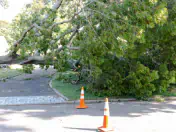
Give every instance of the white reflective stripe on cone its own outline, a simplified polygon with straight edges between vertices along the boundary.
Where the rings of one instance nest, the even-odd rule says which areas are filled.
[[[109,108],[109,103],[107,102],[105,102],[104,111],[104,115],[110,116],[108,115],[110,115]]]
[[[82,99],[84,99],[84,96],[79,97]]]
[[[104,115],[109,116],[110,116],[109,109],[105,109],[107,110],[104,110]]]
[[[81,90],[81,94],[84,94],[84,90]]]
[[[109,104],[110,103],[106,102],[105,103],[104,109],[109,109]]]

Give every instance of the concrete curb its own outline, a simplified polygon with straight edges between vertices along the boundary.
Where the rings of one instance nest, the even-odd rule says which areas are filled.
[[[126,98],[128,99],[124,98],[126,99],[122,98],[118,98],[120,99],[109,99],[109,102],[136,102],[137,101],[138,102],[142,100],[137,100],[134,98]],[[100,99],[96,99],[98,100],[86,100],[84,101],[88,104],[93,103],[102,103],[106,100]],[[79,102],[79,100],[76,100],[70,101],[69,100],[65,102],[61,102],[61,104],[78,104]],[[165,97],[164,100],[167,101],[172,101],[176,100],[176,97]],[[151,98],[147,101],[142,101],[145,102],[151,102],[156,100],[153,98]]]
[[[30,103],[32,104],[16,104],[4,105],[0,105],[0,107],[3,106],[22,106],[29,105],[27,106],[31,105],[35,105],[33,106],[38,105],[57,105],[72,104],[79,104],[79,100],[75,100],[71,101],[67,100],[65,102],[55,103],[46,103],[34,104]],[[115,102],[150,102],[155,101],[154,98],[152,98],[148,101],[143,101],[137,100],[133,98],[124,99],[122,98],[120,99],[109,99],[109,101],[110,103]],[[88,104],[99,103],[104,103],[104,100],[100,100],[96,99],[98,100],[86,100],[84,101]],[[176,100],[176,97],[167,97],[163,99],[165,99],[165,101],[172,101]]]
[[[42,103],[34,104],[36,103],[26,104],[10,104],[0,105],[0,107],[5,106],[28,106],[35,105],[33,106],[42,105],[52,105],[63,104],[67,104],[64,102],[62,103]]]
[[[166,97],[163,99],[168,100],[176,100],[176,97]]]
[[[128,99],[109,99],[109,102],[125,102],[134,101],[138,101],[136,99],[130,98]],[[85,100],[85,103],[89,104],[92,103],[102,103],[106,101],[102,99],[98,99],[96,100]],[[79,100],[72,100],[74,101],[70,101],[62,102],[65,104],[75,104],[79,103]]]
[[[79,104],[79,100],[76,100],[70,101],[69,100],[64,102],[50,103],[42,103],[34,104],[36,103],[26,104],[12,104],[0,105],[0,107],[3,106],[22,106],[29,105],[27,106],[32,105],[56,105],[61,104],[59,105],[66,104]],[[128,100],[126,99],[109,99],[109,102],[125,102],[132,101],[137,101],[135,100],[130,99],[132,100],[129,99]],[[85,100],[85,103],[89,104],[98,103],[104,103],[104,100]]]
[[[164,99],[164,101],[172,101],[176,100],[176,97],[170,96],[172,97],[162,97],[161,95],[161,99]],[[148,101],[156,101],[156,99],[154,98],[149,98]]]
[[[52,78],[49,83],[50,88],[59,96],[61,97],[66,101],[70,100],[65,96],[59,92],[59,91],[52,87],[52,84],[53,78]]]

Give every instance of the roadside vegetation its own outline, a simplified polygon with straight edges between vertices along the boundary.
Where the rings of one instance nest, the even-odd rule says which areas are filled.
[[[91,92],[87,90],[87,86],[86,85],[88,84],[82,83],[84,82],[77,84],[78,83],[74,83],[76,82],[78,78],[76,74],[77,73],[75,73],[71,71],[66,71],[68,72],[61,73],[57,73],[54,78],[52,82],[52,87],[56,89],[62,94],[68,98],[70,100],[76,100],[80,99],[80,96],[81,88],[84,87],[85,95],[85,99],[88,100],[102,99],[104,97],[100,97],[97,95],[92,94]]]
[[[47,68],[51,65],[61,73],[66,73],[70,71],[74,73],[73,78],[68,75],[59,75],[58,80],[63,80],[67,83],[71,83],[73,87],[79,84],[86,84],[86,90],[93,95],[100,97],[134,97],[141,100],[146,100],[155,95],[166,95],[175,88],[170,86],[176,83],[176,0],[123,0],[120,2],[117,0],[52,0],[48,1],[42,0],[34,0],[33,3],[26,5],[7,28],[1,32],[6,38],[11,47],[8,55],[4,56],[0,56],[0,64],[7,63],[18,63],[23,64],[24,71],[30,73],[33,69],[33,64],[38,64],[43,68]],[[71,87],[69,84],[67,87]],[[174,95],[175,93],[170,93]]]
[[[5,79],[17,76],[22,74],[24,73],[20,70],[7,68],[4,69],[5,68],[1,69],[3,68],[0,68],[0,79]]]

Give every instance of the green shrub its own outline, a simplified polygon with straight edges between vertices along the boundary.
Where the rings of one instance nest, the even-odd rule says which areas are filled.
[[[71,83],[72,81],[76,81],[79,80],[79,73],[77,72],[68,71],[66,72],[61,72],[57,74],[56,79],[57,80],[64,82]]]
[[[31,64],[27,64],[29,65],[23,65],[23,69],[22,69],[24,73],[27,73],[32,74],[32,70],[34,70],[34,66]]]
[[[118,64],[120,65],[115,64],[116,66],[116,68],[114,68],[105,72],[102,72],[102,73],[96,81],[89,86],[89,90],[90,90],[97,95],[102,96],[126,96],[131,96],[135,97],[139,99],[143,99],[144,100],[151,96],[152,96],[156,89],[155,83],[153,82],[159,78],[158,72],[154,70],[152,72],[147,66],[146,68],[143,64],[137,63],[134,67],[133,71],[127,72],[126,75],[124,75],[126,68],[123,72],[123,68],[119,73],[119,67],[121,67],[122,61]]]
[[[124,83],[126,84],[124,84],[128,90],[128,93],[132,94],[134,96],[139,99],[143,99],[144,100],[151,96],[152,96],[156,89],[156,88],[153,82],[159,78],[158,73],[159,72],[152,70],[154,71],[150,71],[150,69],[139,63],[136,66],[135,70],[134,71],[129,73],[129,75],[125,78]]]
[[[172,70],[173,71],[169,71],[166,64],[161,64],[159,67],[159,78],[155,83],[156,87],[157,85],[156,93],[163,93],[169,90],[170,86],[170,84],[175,83],[175,77],[176,73],[175,75],[176,72]]]

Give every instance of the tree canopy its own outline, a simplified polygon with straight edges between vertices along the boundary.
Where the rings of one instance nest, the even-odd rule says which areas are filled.
[[[9,55],[0,57],[0,63],[38,64],[48,67],[49,65],[53,65],[59,71],[63,71],[69,68],[71,63],[72,67],[81,66],[80,71],[82,78],[89,83],[89,90],[97,94],[104,94],[108,96],[132,95],[133,96],[144,99],[151,96],[152,94],[167,91],[169,88],[170,84],[175,83],[176,53],[176,0],[125,0],[121,2],[116,0],[59,0],[47,2],[43,2],[43,0],[34,0],[32,4],[26,6],[21,13],[16,16],[9,28],[6,37],[11,46],[11,51]]]

